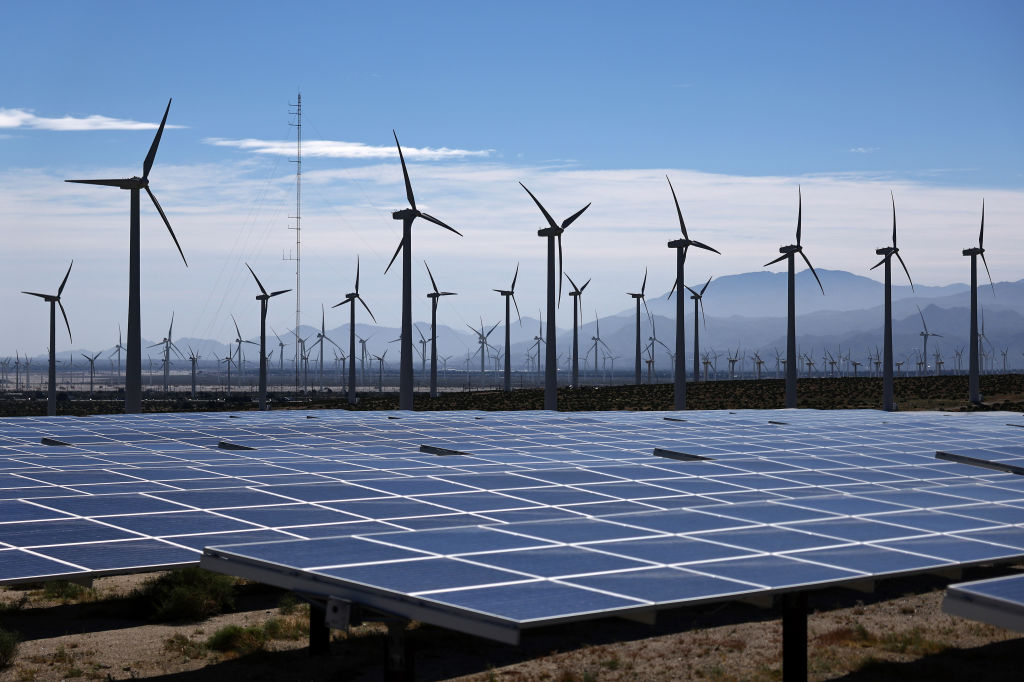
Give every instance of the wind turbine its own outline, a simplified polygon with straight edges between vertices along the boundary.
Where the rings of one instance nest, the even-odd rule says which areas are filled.
[[[978,246],[963,250],[961,255],[971,257],[970,327],[969,360],[969,400],[973,403],[980,404],[982,399],[980,392],[979,365],[978,304],[977,297],[977,257],[980,256],[984,265],[994,294],[994,284],[984,255],[985,251],[983,247],[984,223],[984,199],[983,201]]]
[[[706,316],[704,313],[704,306],[702,298],[711,280],[710,276],[704,286],[701,288],[699,293],[693,289],[685,285],[684,286],[691,294],[690,298],[694,301],[694,349],[693,372],[695,381],[699,381],[700,377],[699,366],[699,325],[697,324],[698,308],[705,327],[706,329]]]
[[[804,259],[819,285],[824,296],[824,291],[820,279],[803,250],[801,243],[802,221],[802,193],[798,187],[798,220],[795,245],[782,246],[778,249],[782,255],[766,264],[765,267],[787,259],[788,269],[788,302],[785,405],[785,407],[794,409],[797,405],[797,380],[798,362],[796,346],[795,315],[795,258],[797,253]]]
[[[411,208],[393,212],[393,219],[403,221],[403,236],[385,272],[389,270],[399,252],[403,252],[402,316],[400,343],[400,386],[399,409],[406,410],[413,410],[413,357],[412,334],[412,259],[411,228],[414,220],[418,217],[444,228],[460,236],[462,234],[438,219],[417,209],[409,176],[400,145],[398,141],[397,134],[393,131],[401,162],[404,177],[407,196]]]
[[[556,337],[555,260],[556,239],[559,265],[557,282],[560,300],[562,276],[562,258],[561,237],[563,233],[591,204],[589,203],[581,209],[567,218],[559,225],[528,188],[522,182],[518,183],[526,190],[546,219],[549,227],[538,230],[538,235],[547,239],[547,337],[546,346],[544,410],[557,410],[557,360]]]
[[[147,347],[151,348],[159,346],[163,346],[163,390],[165,394],[168,392],[169,376],[169,367],[171,362],[170,355],[172,349],[184,360],[184,356],[172,341],[172,335],[174,315],[172,310],[172,319],[170,323],[168,334],[162,341]]]
[[[267,365],[266,342],[266,318],[269,299],[275,296],[291,291],[292,289],[280,290],[268,293],[250,266],[246,263],[247,267],[254,278],[261,292],[256,298],[260,304],[260,341],[259,345],[260,351],[259,388],[259,409],[263,411],[267,410]],[[242,346],[239,342],[239,352]]]
[[[510,300],[515,307],[520,326],[522,326],[521,316],[515,297],[515,285],[518,277],[519,263],[517,263],[516,270],[510,288],[507,290],[493,289],[505,299],[505,339],[504,362],[504,390],[507,392],[511,391],[511,364],[510,341]]]
[[[636,312],[636,334],[635,373],[635,385],[641,384],[641,336],[640,325],[641,321],[640,306],[642,302],[646,310],[645,290],[647,277],[647,270],[645,267],[645,273],[640,293],[626,293],[636,300],[637,311]]]
[[[61,302],[61,296],[73,265],[72,261],[63,280],[60,284],[57,295],[52,295],[23,291],[23,293],[41,298],[50,304],[49,323],[49,380],[47,410],[47,416],[56,416],[56,358],[55,349],[56,341],[55,328],[55,317],[56,307],[59,306],[69,333],[69,342],[72,337],[66,312]]]
[[[926,373],[927,367],[927,362],[928,354],[927,350],[929,337],[935,336],[933,337],[943,338],[940,334],[929,332],[922,312],[919,306],[916,306],[922,321],[923,329],[920,333],[923,339],[923,349],[922,358],[925,362],[923,374]]]
[[[651,383],[651,376],[655,359],[656,345],[661,345],[674,362],[674,355],[669,347],[663,342],[656,337],[656,326],[654,316],[647,310],[651,331],[651,335],[648,339],[649,343],[649,357],[647,361],[648,365],[648,383]]]
[[[108,357],[110,357],[116,354],[117,356],[117,372],[119,379],[121,375],[121,352],[127,348],[123,344],[121,327],[119,323],[118,327],[119,329],[119,338],[118,343]]]
[[[486,348],[490,346],[488,339],[490,335],[500,323],[496,323],[488,331],[484,332],[484,325],[481,318],[481,329],[477,330],[467,324],[467,327],[478,336],[477,341],[480,347],[478,351],[481,356],[481,381],[483,385],[485,374]]]
[[[374,355],[372,356],[379,361],[378,392],[383,393],[383,365],[386,357],[387,349],[385,349],[382,355],[378,356]]]
[[[247,343],[253,345],[258,345],[254,342],[244,340],[241,336],[237,322],[232,313],[231,318],[236,329],[236,338],[233,342],[237,344],[237,358],[236,365],[238,369],[239,379],[239,383],[241,383],[241,379],[244,372],[244,358],[242,352],[242,344]]]
[[[595,335],[591,339],[593,342],[592,351],[594,354],[594,375],[596,380],[598,372],[598,344],[602,345],[611,354],[611,350],[607,345],[600,337],[599,326],[599,319],[595,309]],[[587,356],[590,352],[589,350]]]
[[[884,291],[884,339],[883,346],[884,350],[883,371],[883,410],[892,411],[896,408],[894,401],[892,320],[891,285],[891,259],[893,255],[897,257],[907,276],[913,291],[913,284],[906,265],[899,253],[897,245],[896,220],[894,201],[894,197],[891,191],[891,198],[893,209],[893,222],[892,245],[876,249],[876,255],[880,255],[884,258],[875,265],[871,269],[884,265],[885,280]]]
[[[194,352],[189,345],[189,359],[191,363],[192,392],[191,393],[193,399],[196,399],[196,376],[197,364],[201,356]]]
[[[335,308],[347,304],[351,304],[350,315],[350,340],[348,357],[349,365],[348,402],[352,405],[356,404],[355,357],[355,300],[359,301],[367,311],[375,322],[375,318],[365,302],[359,294],[360,268],[360,262],[357,256],[357,270],[355,284],[355,291],[346,295],[344,300],[331,307]],[[365,340],[361,340],[365,359]]]
[[[279,349],[279,371],[283,373],[283,367],[284,349],[286,344],[283,342],[281,338],[271,326],[271,329],[278,341]]]
[[[453,295],[457,295],[456,292],[440,291],[425,260],[424,264],[428,272],[430,278],[433,291],[427,294],[427,296],[431,303],[431,336],[430,340],[431,346],[430,389],[430,398],[436,398],[438,394],[437,383],[437,326],[436,321],[439,298],[443,296]]]
[[[676,352],[674,362],[674,409],[679,410],[686,409],[685,331],[684,320],[685,305],[682,294],[676,298],[676,325],[675,338]],[[684,269],[687,252],[690,246],[721,254],[714,248],[689,238],[678,200],[670,180],[666,175],[677,211],[682,237],[668,242],[668,248],[676,249],[676,278],[674,286],[684,286]]]
[[[566,275],[573,289],[569,294],[573,303],[573,326],[572,349],[572,374],[571,381],[573,387],[579,388],[579,369],[578,346],[578,316],[582,318],[582,304],[581,297],[583,292],[592,280],[589,279],[579,288],[567,273]]]
[[[149,186],[149,176],[168,116],[171,100],[169,100],[167,107],[143,165],[142,177],[115,179],[65,180],[75,183],[110,186],[130,191],[129,294],[125,389],[125,413],[140,413],[142,409],[141,326],[140,317],[140,290],[141,286],[140,263],[140,191],[144,189],[149,196],[167,228],[186,266],[187,262],[167,217]]]
[[[94,375],[94,365],[95,361],[102,352],[98,352],[92,356],[85,354],[80,355],[89,362],[89,395],[90,401],[93,397]]]
[[[319,370],[319,382],[321,390],[323,390],[323,343],[325,340],[329,342],[339,350],[342,350],[340,346],[329,337],[326,335],[325,322],[325,312],[322,304],[322,324],[321,329],[317,334],[317,340],[315,345],[319,345],[319,354],[318,358]]]

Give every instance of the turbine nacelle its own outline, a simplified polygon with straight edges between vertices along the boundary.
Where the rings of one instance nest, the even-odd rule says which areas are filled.
[[[794,254],[802,252],[802,245],[787,245],[779,247],[779,253],[787,255]]]

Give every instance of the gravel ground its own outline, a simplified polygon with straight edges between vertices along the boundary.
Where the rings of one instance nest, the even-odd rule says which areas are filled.
[[[43,598],[40,590],[6,589],[0,591],[0,620],[6,628],[21,631],[22,640],[14,663],[0,673],[0,680],[131,679],[204,680],[381,680],[384,676],[385,629],[376,624],[333,633],[331,656],[310,658],[304,632],[308,613],[301,607],[283,616],[278,605],[282,593],[254,587],[238,599],[238,611],[191,624],[150,624],[119,599],[146,578],[142,575],[98,579],[84,602],[66,604]],[[776,611],[731,603],[707,608],[665,612],[654,627],[613,618],[525,632],[520,647],[502,645],[428,626],[410,625],[418,680],[504,680],[781,680],[781,625]],[[809,622],[809,667],[812,680],[960,680],[978,676],[988,682],[1023,679],[1024,639],[1020,634],[949,616],[940,610],[946,579],[928,577],[886,582],[870,595],[836,590],[812,595]],[[221,652],[203,645],[215,632],[228,625],[255,626],[273,620],[295,624],[294,639],[274,638],[248,651],[243,647]],[[995,570],[976,569],[964,579],[1010,572],[1006,568]]]

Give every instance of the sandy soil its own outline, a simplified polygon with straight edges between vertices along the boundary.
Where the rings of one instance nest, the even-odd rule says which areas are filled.
[[[309,617],[303,607],[283,616],[278,605],[283,593],[250,585],[238,598],[238,611],[191,624],[151,624],[125,607],[123,599],[145,576],[98,579],[84,602],[64,604],[43,598],[41,591],[9,588],[0,591],[0,624],[21,633],[22,640],[14,663],[0,673],[0,680],[129,679],[194,680],[379,680],[384,678],[385,630],[377,623],[334,633],[329,657],[309,657],[306,638],[271,640],[254,652],[210,650],[202,644],[225,625],[255,626],[273,619],[288,621],[301,631]],[[413,623],[407,635],[415,648],[416,679],[505,680],[781,680],[781,628],[778,611],[737,604],[664,612],[654,627],[613,618],[525,632],[520,647],[506,646]],[[989,682],[1023,679],[1024,635],[942,614],[940,607],[946,579],[927,577],[886,582],[870,594],[833,590],[811,596],[809,623],[809,667],[812,680],[961,680],[976,676]],[[1008,572],[976,569],[964,579]]]

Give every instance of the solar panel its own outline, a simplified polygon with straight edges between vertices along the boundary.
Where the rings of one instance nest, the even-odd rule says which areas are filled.
[[[1004,577],[950,585],[942,604],[942,610],[954,615],[987,623],[1024,633],[1024,575],[1012,575]]]

